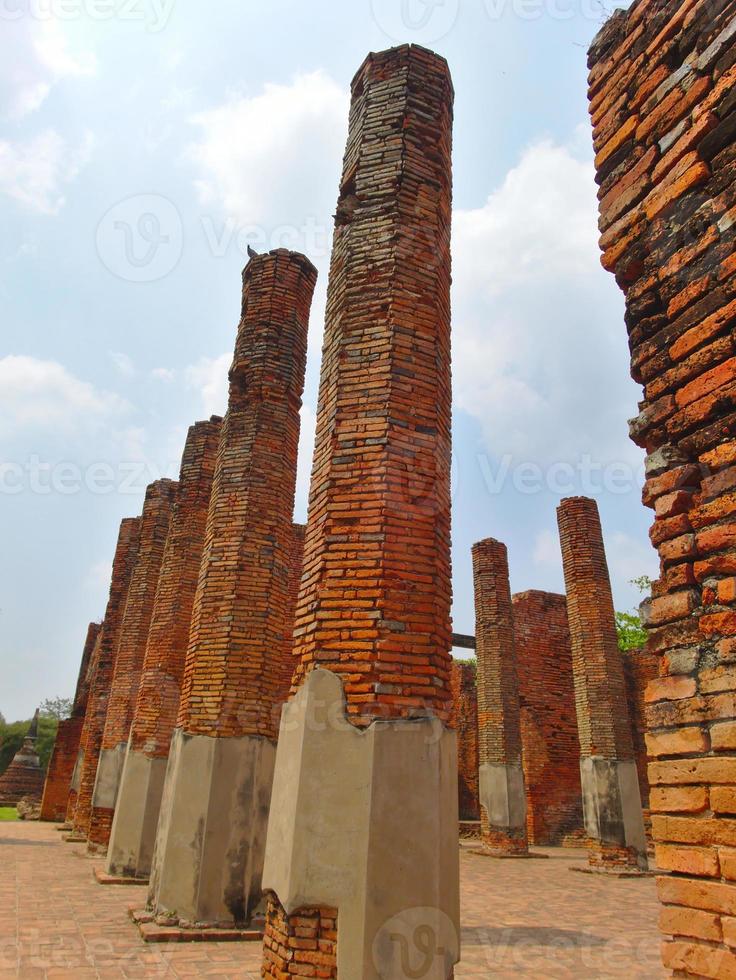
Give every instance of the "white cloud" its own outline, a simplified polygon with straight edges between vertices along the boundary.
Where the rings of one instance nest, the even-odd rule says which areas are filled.
[[[72,147],[55,129],[47,129],[24,142],[0,141],[0,192],[34,210],[50,215],[58,213],[65,203],[63,187],[74,179],[90,157],[93,141],[91,135],[87,135],[80,146]]]
[[[555,568],[561,567],[562,560],[559,539],[559,535],[548,529],[544,529],[538,533],[533,546],[532,558],[534,563],[538,565],[549,566]]]
[[[190,154],[201,172],[197,184],[203,204],[220,208],[227,216],[245,224],[276,226],[279,222],[293,224],[311,217],[326,222],[336,202],[340,163],[345,143],[349,98],[348,93],[322,71],[296,76],[290,85],[267,83],[259,95],[235,96],[222,105],[197,115],[192,120],[201,130],[201,139],[191,147]]]
[[[629,442],[625,419],[636,412],[637,389],[628,379],[628,356],[622,317],[622,299],[613,278],[600,267],[597,240],[597,207],[592,163],[569,148],[546,140],[532,145],[481,208],[455,211],[454,220],[453,361],[456,405],[479,420],[488,450],[495,455],[506,453],[543,464],[591,455],[595,461],[636,463],[640,454]]]
[[[136,373],[135,365],[129,355],[123,352],[110,351],[109,355],[118,371],[125,377],[133,377]]]
[[[0,359],[0,433],[6,436],[22,430],[53,427],[55,431],[77,431],[80,427],[86,430],[95,427],[103,421],[125,413],[128,407],[126,402],[115,394],[97,389],[91,384],[77,378],[59,363],[21,355],[8,355]]]
[[[232,360],[232,353],[225,353],[216,358],[203,357],[197,363],[186,368],[184,373],[186,381],[190,388],[198,389],[202,398],[204,414],[209,415],[223,415],[227,408],[228,388],[228,373]]]
[[[172,383],[176,377],[176,373],[173,369],[163,368],[156,368],[151,371],[151,377],[155,380],[165,383]]]
[[[33,17],[29,12],[27,2],[14,6],[17,18],[3,17],[0,35],[0,61],[2,68],[0,79],[0,117],[16,121],[39,109],[53,87],[64,78],[91,75],[95,70],[95,59],[91,53],[72,53],[69,33],[56,17],[45,18]]]

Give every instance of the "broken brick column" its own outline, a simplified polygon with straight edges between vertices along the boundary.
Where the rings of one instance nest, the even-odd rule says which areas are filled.
[[[93,658],[94,665],[81,739],[77,770],[78,776],[77,796],[73,819],[75,831],[86,838],[88,833],[92,808],[92,801],[113,675],[128,591],[138,552],[141,524],[141,517],[124,519],[121,524],[112,569],[110,591],[97,651]]]
[[[353,81],[348,140],[335,219],[303,573],[294,632],[297,666],[291,700],[284,708],[277,757],[263,883],[269,893],[262,972],[269,978],[315,975],[360,980],[402,976],[402,953],[416,959],[415,937],[424,943],[424,977],[446,980],[459,956],[456,735],[446,726],[451,708],[450,539],[450,263],[452,86],[446,61],[425,49],[406,45],[367,57]]]
[[[631,437],[647,454],[643,502],[655,512],[650,537],[660,559],[660,575],[642,609],[649,650],[658,656],[659,676],[648,685],[646,713],[652,829],[658,866],[673,873],[658,879],[664,964],[681,976],[736,976],[736,868],[733,827],[736,810],[736,586],[736,368],[734,342],[736,319],[736,189],[735,32],[733,3],[669,3],[664,0],[636,0],[627,11],[617,11],[594,39],[589,52],[589,98],[599,186],[602,261],[624,292],[632,377],[644,387],[637,417],[630,424]]]
[[[207,421],[198,422],[189,429],[181,463],[178,488],[159,576],[126,754],[123,766],[108,850],[107,869],[108,874],[147,878],[150,871],[169,749],[177,717],[194,600],[203,550],[208,509],[222,422],[217,416]]]
[[[478,821],[480,817],[479,791],[478,786],[479,776],[478,720],[477,673],[475,664],[454,659],[451,670],[452,711],[450,723],[457,733],[459,821]]]
[[[172,509],[178,487],[177,481],[162,479],[148,485],[142,513],[137,558],[130,580],[111,686],[93,796],[88,837],[90,849],[104,851],[107,847],[141,674],[162,560],[170,525]]]
[[[70,718],[60,720],[58,726],[46,776],[40,816],[40,820],[61,822],[65,820],[73,775],[76,764],[88,695],[90,662],[101,627],[99,623],[90,623],[87,631]]]
[[[243,272],[242,312],[230,374],[229,400],[218,451],[198,587],[196,592],[177,726],[172,741],[153,862],[149,900],[156,913],[175,913],[181,923],[248,924],[261,903],[261,875],[275,754],[278,706],[283,699],[293,533],[292,527],[302,395],[304,383],[309,313],[317,272],[302,254],[280,249],[252,258]]]
[[[602,869],[633,868],[647,869],[646,844],[622,655],[618,646],[612,595],[597,504],[590,498],[574,497],[562,500],[557,512],[566,588],[581,761],[580,765],[585,827],[589,842],[589,863]]]
[[[472,552],[476,626],[476,647],[478,677],[479,794],[481,807],[481,836],[483,849],[500,856],[526,856],[528,852],[526,788],[523,767],[519,691],[514,640],[513,610],[510,590],[507,550],[503,543],[489,537],[473,545]]]

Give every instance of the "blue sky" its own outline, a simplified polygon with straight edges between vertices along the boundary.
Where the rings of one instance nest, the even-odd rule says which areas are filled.
[[[229,0],[207,5],[177,0],[0,0],[0,537],[0,710],[8,718],[28,716],[41,698],[72,693],[87,622],[103,614],[118,521],[139,512],[146,483],[162,474],[175,476],[188,424],[225,408],[226,376],[238,321],[240,272],[248,243],[259,249],[284,245],[308,252],[321,271],[311,324],[296,518],[305,518],[331,223],[346,132],[349,81],[366,53],[403,41],[423,42],[448,57],[456,88],[453,252],[455,629],[473,631],[470,545],[488,535],[509,545],[513,589],[563,589],[554,510],[560,496],[586,491],[600,502],[617,606],[628,609],[639,599],[628,579],[657,569],[646,533],[651,519],[640,503],[642,453],[628,441],[626,420],[635,414],[639,389],[629,379],[622,296],[598,261],[595,192],[586,103],[586,47],[611,9],[593,0],[356,0],[347,3]]]

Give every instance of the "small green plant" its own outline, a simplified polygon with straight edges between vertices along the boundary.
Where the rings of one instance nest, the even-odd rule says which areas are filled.
[[[17,810],[13,807],[0,807],[0,822],[7,821],[15,821],[19,820]]]
[[[646,641],[646,632],[642,626],[639,615],[635,613],[620,612],[616,612],[615,615],[619,649],[624,652],[634,649],[638,649],[644,646]]]

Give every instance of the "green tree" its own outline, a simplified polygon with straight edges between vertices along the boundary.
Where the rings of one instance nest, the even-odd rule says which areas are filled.
[[[70,717],[73,705],[72,699],[68,698],[57,697],[55,698],[45,699],[40,706],[40,714],[59,720],[65,720]]]
[[[615,618],[619,649],[623,652],[644,647],[646,640],[646,632],[642,626],[639,615],[635,613],[620,612],[616,611]]]

